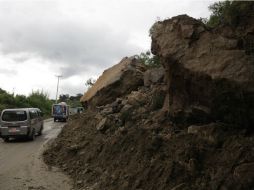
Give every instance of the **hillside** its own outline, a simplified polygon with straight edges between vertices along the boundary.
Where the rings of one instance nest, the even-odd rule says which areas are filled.
[[[84,95],[81,101],[87,109],[84,113],[72,117],[58,137],[44,154],[44,159],[46,163],[60,167],[74,179],[76,189],[92,189],[97,190],[106,189],[173,190],[240,189],[253,189],[254,185],[254,76],[254,53],[252,45],[254,41],[254,20],[252,15],[242,23],[234,27],[227,25],[210,28],[200,21],[185,15],[180,15],[167,20],[156,22],[151,30],[152,45],[151,49],[154,55],[159,56],[162,66],[158,68],[147,68],[135,57],[125,58],[118,64],[104,72],[97,82]]]

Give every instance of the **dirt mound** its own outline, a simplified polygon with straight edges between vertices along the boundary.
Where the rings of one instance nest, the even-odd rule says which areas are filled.
[[[159,126],[154,123],[145,124],[140,126],[130,118],[132,125],[128,127],[121,127],[113,126],[102,132],[95,127],[101,121],[97,119],[97,112],[86,112],[69,122],[52,146],[44,155],[45,161],[49,164],[57,165],[69,174],[75,179],[76,188],[85,189],[138,189],[154,190],[175,189],[249,189],[254,185],[253,175],[254,159],[254,138],[245,136],[243,130],[242,133],[230,130],[227,127],[220,124],[215,124],[203,127],[203,133],[196,133],[199,129],[190,131],[174,129],[167,121]],[[205,137],[204,133],[210,134]]]
[[[96,190],[107,189],[121,189],[125,190],[134,189],[159,190],[176,189],[180,190],[233,189],[251,189],[254,184],[253,172],[254,162],[254,136],[247,133],[245,129],[235,128],[231,125],[220,123],[214,123],[188,126],[175,124],[162,109],[164,97],[165,97],[164,84],[155,84],[150,87],[143,87],[111,103],[100,107],[95,111],[87,110],[80,115],[73,116],[54,143],[43,155],[46,163],[60,167],[74,179],[76,189],[92,189]]]

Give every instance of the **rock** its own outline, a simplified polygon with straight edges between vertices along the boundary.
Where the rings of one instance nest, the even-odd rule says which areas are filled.
[[[198,136],[203,139],[207,140],[209,142],[214,143],[216,144],[220,142],[223,138],[224,133],[222,128],[224,127],[220,124],[216,123],[210,123],[210,124],[198,126],[196,125],[192,125],[188,127],[188,134],[194,134]]]
[[[97,113],[95,117],[95,119],[99,120],[100,122],[104,117],[99,113]]]
[[[143,72],[145,71],[145,67],[136,58],[132,57],[128,58],[127,57],[123,59],[122,58],[121,62],[106,70],[102,74],[95,83],[84,95],[81,99],[81,103],[86,105],[92,108],[98,106],[105,105],[112,102],[123,95],[127,94],[134,90],[137,90],[139,86],[143,86]]]
[[[121,98],[117,98],[112,104],[111,102],[111,105],[113,113],[117,113],[120,112],[121,108],[123,107],[122,100]]]
[[[97,130],[100,131],[105,131],[109,126],[107,124],[107,118],[103,118],[98,124],[96,127]]]
[[[68,148],[69,151],[76,151],[80,149],[79,145],[75,144],[73,145],[72,145],[69,147]]]
[[[198,162],[195,158],[191,158],[189,161],[188,165],[188,169],[191,173],[193,176],[198,172]]]
[[[113,108],[111,107],[105,107],[100,113],[103,115],[108,115],[113,113]]]
[[[121,127],[118,129],[118,133],[119,132],[123,135],[124,135],[128,133],[128,129],[125,127]]]
[[[148,70],[144,73],[144,86],[148,86],[147,87],[151,85],[152,84],[158,83],[163,81],[164,76],[165,72],[165,69],[162,67],[158,67],[160,68],[155,68]]]
[[[83,183],[83,181],[82,180],[78,180],[76,183],[78,184],[76,185],[82,185]]]
[[[236,33],[230,37],[225,36],[222,31],[214,32],[210,30],[201,22],[186,15],[182,15],[166,20],[155,23],[151,30],[152,42],[152,53],[159,56],[165,69],[165,78],[167,85],[167,93],[164,105],[164,109],[169,111],[170,116],[177,121],[182,121],[184,125],[199,123],[205,123],[215,121],[219,121],[241,126],[243,128],[249,128],[254,125],[254,119],[253,115],[254,111],[254,56],[248,53],[248,46],[239,47],[239,41],[246,38],[251,34],[246,34],[246,32]],[[184,119],[188,116],[193,113],[193,107],[204,108],[209,112],[202,109],[195,109],[197,116],[191,117],[195,119]],[[246,30],[254,24],[252,23],[246,26]],[[205,118],[204,121],[197,120],[196,118]]]
[[[132,110],[133,108],[133,106],[128,104],[127,104],[123,106],[121,110],[121,113],[128,112]]]
[[[254,184],[254,162],[251,163],[244,163],[238,166],[234,169],[234,174],[233,174],[237,181],[238,181],[242,184],[243,184],[244,187],[250,187],[252,184],[252,188]]]
[[[147,100],[147,99],[146,95],[142,93],[139,91],[132,91],[131,94],[130,93],[127,97],[127,104],[135,106],[140,106],[146,102]]]
[[[186,188],[186,184],[184,183],[182,183],[172,188],[171,190],[185,190]]]

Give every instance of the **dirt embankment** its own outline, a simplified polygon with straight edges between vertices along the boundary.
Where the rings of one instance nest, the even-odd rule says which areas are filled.
[[[253,136],[246,136],[244,131],[240,132],[227,129],[228,126],[224,126],[219,124],[213,124],[205,126],[203,130],[206,134],[202,134],[198,135],[189,133],[185,130],[172,130],[173,126],[165,126],[167,122],[159,127],[147,125],[139,126],[135,123],[129,127],[113,127],[102,133],[94,127],[101,121],[96,119],[96,113],[90,112],[86,112],[69,122],[53,145],[48,151],[44,153],[44,157],[47,163],[55,165],[61,168],[73,177],[77,188],[89,187],[96,190],[107,189],[138,189],[157,190],[172,189],[179,186],[179,189],[221,189],[225,188],[232,189],[251,189],[253,186],[254,153],[253,149],[254,145],[254,140]]]
[[[152,30],[152,52],[160,57],[163,67],[146,71],[135,58],[124,59],[124,70],[115,70],[117,73],[106,71],[101,78],[107,78],[107,73],[114,73],[110,78],[115,80],[109,84],[99,83],[89,90],[95,95],[89,96],[84,95],[83,100],[92,107],[80,115],[73,116],[54,143],[44,154],[44,159],[48,164],[57,165],[73,177],[77,189],[93,189],[97,190],[106,189],[173,190],[192,190],[253,189],[254,185],[254,137],[253,132],[254,116],[254,63],[253,50],[249,45],[254,33],[254,19],[235,29],[227,27],[211,30],[199,21],[185,15],[181,15],[155,24]]]

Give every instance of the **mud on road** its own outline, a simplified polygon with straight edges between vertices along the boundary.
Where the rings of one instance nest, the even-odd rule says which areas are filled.
[[[59,189],[64,190],[70,190],[72,182],[68,177],[59,171],[59,169],[53,167],[49,167],[44,163],[41,155],[43,151],[51,140],[55,138],[61,130],[65,123],[58,122],[54,123],[52,119],[44,120],[44,130],[42,136],[36,137],[35,141],[19,140],[13,140],[6,144],[1,138],[0,143],[0,190],[30,190],[34,189],[45,190],[55,190]]]

